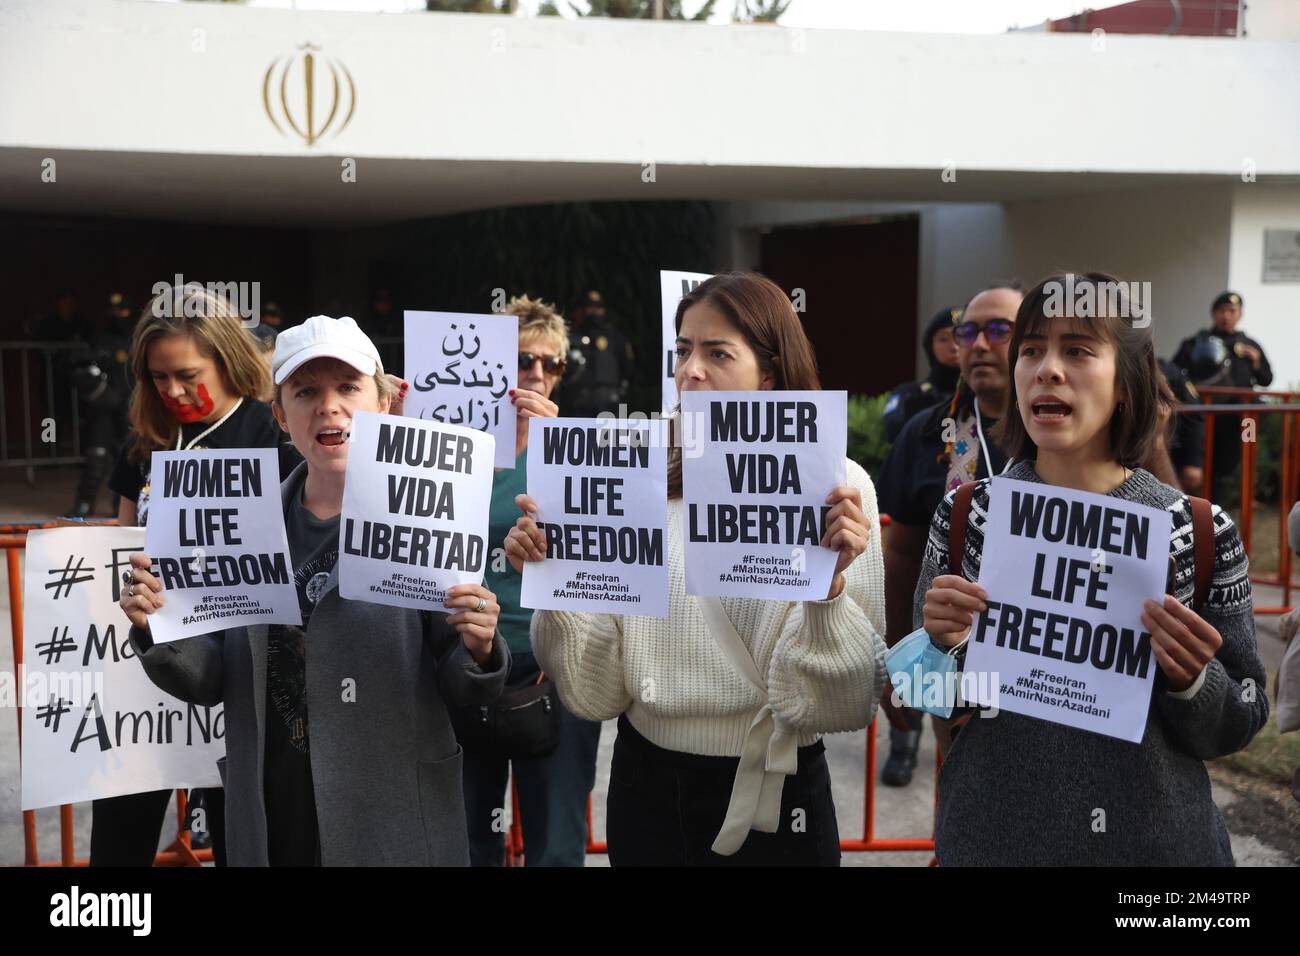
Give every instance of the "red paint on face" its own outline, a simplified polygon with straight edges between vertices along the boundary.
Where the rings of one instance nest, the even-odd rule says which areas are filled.
[[[198,422],[211,415],[215,408],[215,404],[204,384],[200,384],[197,390],[199,404],[184,403],[175,399],[168,395],[160,393],[160,397],[167,408],[180,423],[187,424]]]

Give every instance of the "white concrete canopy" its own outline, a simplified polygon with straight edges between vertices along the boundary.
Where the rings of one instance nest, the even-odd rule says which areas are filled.
[[[157,4],[119,0],[13,0],[0,8],[0,208],[311,224],[388,221],[485,206],[580,199],[899,199],[960,202],[1036,198],[1138,186],[1157,177],[1294,181],[1300,174],[1300,42],[1109,36],[1100,49],[1090,36],[1034,33],[976,36],[792,30],[776,27],[430,14],[299,13],[213,4]],[[314,127],[335,109],[324,138],[308,145],[289,125],[307,126],[303,43],[314,44]],[[341,159],[357,160],[357,183],[342,183]],[[41,160],[57,162],[57,182],[41,181]],[[643,164],[654,162],[655,183],[643,182]]]

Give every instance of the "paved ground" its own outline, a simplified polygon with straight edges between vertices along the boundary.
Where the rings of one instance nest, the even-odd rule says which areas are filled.
[[[1250,821],[1276,812],[1248,786],[1236,786],[1233,776],[1216,774],[1214,798],[1228,813],[1238,865],[1285,866],[1300,863],[1267,826],[1253,827]],[[925,837],[931,835],[934,786],[934,739],[928,728],[924,734],[918,772],[909,788],[876,787],[876,837]],[[832,736],[826,741],[842,838],[860,838],[864,832],[865,754],[866,731]],[[0,712],[0,865],[20,864],[23,858],[16,712]],[[0,523],[58,513],[70,503],[75,476],[70,472],[41,472],[37,489],[27,486],[19,472],[0,473]],[[615,729],[612,721],[603,730],[599,755],[597,788],[593,801],[593,823],[597,838],[604,839],[604,802]],[[928,853],[846,853],[844,865],[925,866],[931,861]],[[38,847],[42,860],[59,858],[58,810],[38,811]],[[1277,636],[1277,618],[1261,616],[1257,619],[1261,652],[1267,667],[1275,670],[1280,660],[1282,646]],[[13,671],[7,588],[0,591],[0,669]],[[75,811],[75,846],[78,857],[89,855],[89,805],[78,805]],[[1280,593],[1259,587],[1256,601],[1261,604],[1280,604]],[[888,727],[877,729],[879,758],[882,763],[888,751]],[[592,865],[605,865],[604,857],[594,857]]]

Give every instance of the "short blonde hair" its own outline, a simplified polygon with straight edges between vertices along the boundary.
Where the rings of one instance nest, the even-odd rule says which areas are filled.
[[[505,313],[515,315],[519,321],[519,340],[521,345],[527,340],[541,340],[553,345],[558,356],[562,357],[568,352],[568,329],[564,318],[555,310],[554,306],[539,299],[533,299],[525,295],[512,298],[505,307]]]

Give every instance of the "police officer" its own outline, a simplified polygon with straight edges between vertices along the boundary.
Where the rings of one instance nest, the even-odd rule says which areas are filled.
[[[601,293],[590,289],[570,309],[570,364],[576,371],[565,383],[564,393],[566,414],[581,417],[596,417],[602,412],[617,413],[626,396],[628,384],[628,370],[634,358],[632,345],[623,334],[608,318]]]
[[[1185,371],[1196,386],[1214,385],[1246,388],[1271,385],[1273,376],[1269,363],[1259,343],[1237,330],[1243,311],[1243,299],[1237,292],[1225,291],[1214,300],[1211,309],[1214,326],[1184,340],[1171,361]],[[1213,499],[1222,506],[1233,504],[1237,493],[1236,472],[1241,456],[1240,416],[1222,415],[1216,416],[1213,455]],[[1227,404],[1240,403],[1240,398],[1220,395],[1215,401]]]
[[[931,318],[923,332],[923,347],[931,366],[926,379],[902,384],[889,395],[882,414],[887,440],[891,443],[895,441],[904,424],[920,411],[951,399],[960,374],[958,346],[952,330],[962,315],[962,309],[945,307]]]
[[[75,504],[65,517],[86,518],[92,516],[100,489],[127,434],[127,407],[131,391],[130,356],[130,333],[134,316],[120,291],[110,294],[107,311],[89,334],[89,352],[77,358],[72,366],[71,377],[77,388],[82,418],[82,446],[84,461]]]
[[[258,341],[262,351],[273,351],[275,340],[283,324],[283,310],[276,302],[267,302],[262,306],[258,324],[249,330]]]
[[[1179,486],[1185,493],[1199,495],[1203,477],[1204,445],[1204,428],[1202,415],[1183,413],[1175,408],[1175,425],[1167,448]],[[1167,360],[1158,359],[1159,370],[1168,384],[1175,399],[1183,405],[1201,404],[1202,398],[1184,371]]]

